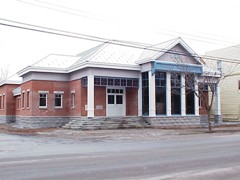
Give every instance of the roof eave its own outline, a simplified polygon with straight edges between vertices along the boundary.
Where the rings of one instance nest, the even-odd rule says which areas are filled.
[[[123,64],[113,64],[115,63],[110,64],[95,62],[84,62],[84,63],[77,65],[79,66],[72,67],[67,71],[69,72],[73,72],[84,68],[91,67],[98,68],[115,69],[129,70],[140,71],[141,69],[139,65],[135,65]]]
[[[59,68],[45,67],[35,67],[29,66],[27,67],[22,70],[18,72],[17,71],[17,75],[21,77],[26,74],[30,72],[39,72],[54,73],[68,73],[67,69],[63,68]]]
[[[14,85],[18,85],[22,83],[21,81],[7,80],[5,81],[0,82],[0,86],[6,85],[9,84]]]

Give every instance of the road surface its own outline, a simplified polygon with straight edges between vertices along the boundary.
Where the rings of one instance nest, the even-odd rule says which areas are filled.
[[[45,179],[87,179],[91,180],[108,179],[148,179],[152,180],[159,179],[239,179],[240,175],[240,134],[209,134],[187,135],[163,139],[142,141],[133,139],[127,140],[101,139],[92,141],[90,140],[80,140],[72,139],[35,136],[21,136],[0,134],[0,179]]]

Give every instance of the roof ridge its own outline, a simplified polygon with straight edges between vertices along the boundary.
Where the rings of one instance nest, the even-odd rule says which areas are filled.
[[[168,42],[172,42],[170,41],[175,42],[175,41],[183,38],[180,37],[176,38],[175,38],[168,40],[166,40],[166,41],[155,44],[148,46],[147,46],[146,50],[148,48],[157,46]]]
[[[105,42],[99,45],[100,49],[96,49],[98,50],[92,54],[88,59],[87,61],[91,61],[90,60],[97,55],[97,53],[101,52],[102,50],[106,48],[106,46],[107,46],[111,43],[107,42]],[[96,47],[98,47],[97,45]]]
[[[76,54],[78,55],[74,56],[79,58],[70,66],[69,67],[69,68],[76,65],[80,63],[89,61],[89,59],[90,59],[100,51],[105,45],[105,43],[102,43],[89,49],[80,53],[81,54]],[[90,57],[87,57],[88,56]]]

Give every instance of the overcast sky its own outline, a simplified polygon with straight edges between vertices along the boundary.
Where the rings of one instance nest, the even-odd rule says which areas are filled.
[[[239,21],[240,13],[240,0],[153,0],[50,0],[6,0],[0,2],[0,18],[15,21],[62,30],[102,37],[109,39],[114,39],[155,44],[178,37],[182,37],[195,52],[201,55],[208,51],[238,44],[240,44],[240,39],[239,35],[240,29]],[[62,54],[75,55],[100,43],[90,41],[47,34],[8,27],[0,25],[0,58],[1,66],[9,66],[10,70],[10,75],[50,54]],[[5,21],[0,20],[0,23],[9,23]]]

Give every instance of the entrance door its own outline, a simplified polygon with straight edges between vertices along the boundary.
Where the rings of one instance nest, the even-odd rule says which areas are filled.
[[[107,116],[125,116],[124,101],[124,89],[120,89],[110,88],[108,89],[107,90]]]

